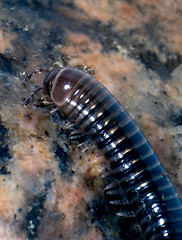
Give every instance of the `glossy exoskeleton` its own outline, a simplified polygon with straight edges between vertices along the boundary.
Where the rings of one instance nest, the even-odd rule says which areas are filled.
[[[25,81],[28,81],[32,75],[39,71],[48,73],[42,87],[37,90],[25,101],[26,106],[35,93],[41,89],[43,90],[43,94],[48,101],[53,103],[68,115],[70,119],[92,138],[98,147],[104,154],[105,158],[110,162],[111,170],[114,177],[113,182],[106,187],[105,192],[110,195],[111,203],[118,204],[119,209],[118,215],[122,215],[122,212],[126,205],[129,205],[128,215],[136,216],[144,236],[147,240],[158,239],[175,239],[182,240],[182,205],[165,171],[161,165],[159,160],[144,136],[135,123],[129,115],[107,89],[94,78],[88,74],[80,70],[72,68],[59,68],[50,72],[44,69],[35,70],[26,77]]]

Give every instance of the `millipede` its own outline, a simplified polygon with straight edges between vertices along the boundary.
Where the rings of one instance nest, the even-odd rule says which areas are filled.
[[[111,204],[117,204],[118,214],[122,216],[124,210],[127,217],[132,216],[136,217],[144,236],[146,240],[165,239],[182,239],[182,205],[165,171],[150,145],[144,136],[130,116],[106,88],[93,77],[86,73],[78,69],[67,67],[63,67],[52,71],[42,68],[34,70],[26,76],[25,81],[29,81],[33,75],[39,72],[46,72],[47,74],[42,86],[35,90],[25,102],[26,107],[35,94],[41,89],[46,100],[55,104],[56,109],[60,109],[69,116],[70,121],[77,125],[80,129],[90,137],[101,151],[109,163],[113,181],[108,184],[104,190],[109,196]]]

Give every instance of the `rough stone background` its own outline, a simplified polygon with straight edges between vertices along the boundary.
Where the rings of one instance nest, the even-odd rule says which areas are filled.
[[[28,0],[20,1],[0,0],[0,240],[23,240],[27,239],[50,240],[94,240],[143,239],[134,220],[115,217],[105,205],[103,198],[103,180],[102,176],[106,164],[104,158],[97,150],[93,144],[87,146],[89,150],[84,152],[80,141],[71,141],[70,136],[73,129],[67,125],[68,119],[61,113],[49,114],[52,107],[42,102],[40,92],[26,109],[24,106],[24,101],[37,86],[41,85],[44,78],[44,74],[34,77],[27,85],[23,81],[25,74],[39,67],[44,67],[51,69],[62,66],[70,66],[79,68],[88,72],[96,78],[116,97],[137,123],[151,144],[172,181],[182,200],[182,84],[182,11],[182,0],[176,0],[114,0],[43,0]]]

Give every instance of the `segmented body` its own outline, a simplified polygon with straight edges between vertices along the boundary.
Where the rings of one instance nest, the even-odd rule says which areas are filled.
[[[137,218],[146,239],[150,240],[155,239],[182,239],[182,205],[166,173],[152,149],[150,145],[135,123],[114,97],[95,79],[89,75],[81,71],[70,68],[62,68],[57,75],[57,79],[51,78],[51,84],[61,79],[66,80],[66,78],[74,79],[74,81],[71,80],[71,89],[68,95],[64,95],[65,100],[61,107],[68,116],[74,122],[87,134],[91,137],[110,163],[114,180],[106,189],[106,193],[110,194],[112,202],[118,204],[120,210],[119,212],[122,216],[123,202],[130,205],[132,212]],[[53,102],[59,106],[57,103],[58,95],[54,94],[54,90],[60,85],[56,83],[53,87],[53,92],[47,88],[48,96]],[[45,93],[46,86],[43,88]]]

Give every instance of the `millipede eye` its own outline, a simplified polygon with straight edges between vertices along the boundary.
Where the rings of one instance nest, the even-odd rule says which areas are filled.
[[[45,88],[46,88],[46,92],[50,98],[51,94],[50,94],[52,89],[53,83],[53,81],[49,81],[46,85]]]
[[[50,93],[52,89],[53,83],[51,80],[48,85],[48,87],[49,93]]]

